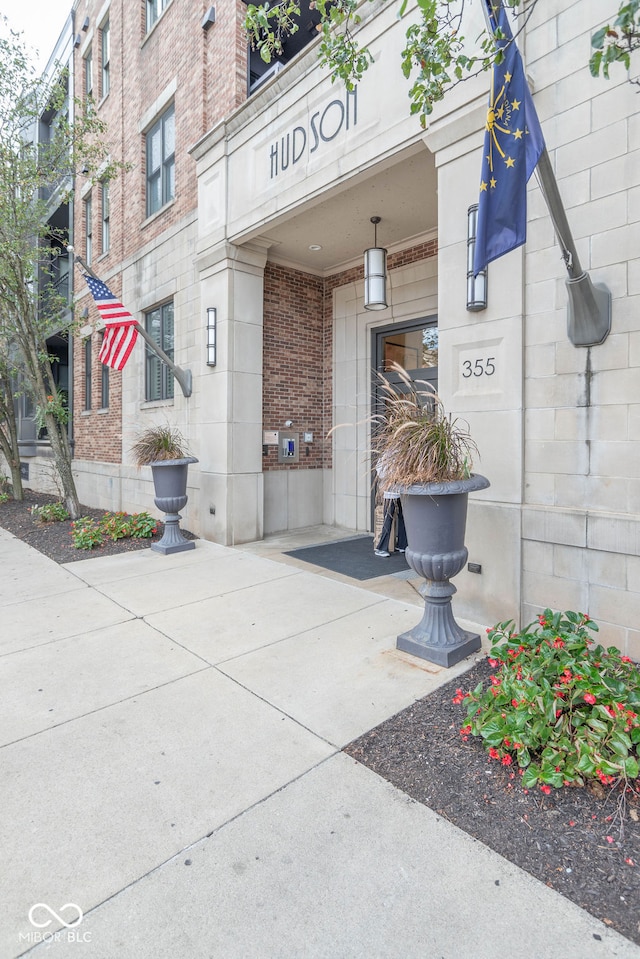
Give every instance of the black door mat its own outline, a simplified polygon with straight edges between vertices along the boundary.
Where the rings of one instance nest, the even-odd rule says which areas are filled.
[[[358,580],[366,580],[409,570],[403,553],[394,552],[388,557],[377,557],[373,551],[373,536],[362,536],[291,550],[284,554]]]

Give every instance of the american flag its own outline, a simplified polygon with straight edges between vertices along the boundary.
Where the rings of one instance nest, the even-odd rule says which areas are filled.
[[[105,322],[104,338],[99,355],[100,362],[109,367],[121,371],[124,367],[132,351],[138,336],[137,322],[101,280],[85,275],[86,282],[99,310],[101,316]]]

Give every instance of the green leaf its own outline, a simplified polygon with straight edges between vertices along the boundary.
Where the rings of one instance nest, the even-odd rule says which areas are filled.
[[[607,775],[618,776],[624,768],[622,763],[617,763],[606,760],[603,759],[599,764],[601,771]]]
[[[590,776],[594,774],[597,766],[586,752],[581,755],[579,760],[575,767],[580,772],[582,772]]]
[[[629,756],[624,760],[624,770],[627,777],[631,779],[636,779],[640,774],[640,767],[638,761],[635,757]]]
[[[553,698],[547,702],[546,709],[546,716],[549,723],[555,724],[556,720],[556,711],[562,709],[563,704],[562,700]]]
[[[594,711],[596,711],[602,718],[606,722],[611,723],[612,718],[604,705],[599,703],[594,707]]]
[[[598,719],[594,715],[590,715],[587,720],[587,724],[595,731],[604,735],[607,733],[609,728],[607,724]]]
[[[612,750],[620,756],[624,758],[628,756],[629,750],[627,746],[620,736],[612,736],[609,741],[609,745]]]
[[[623,698],[626,693],[626,686],[625,682],[621,680],[617,680],[613,677],[607,676],[602,676],[601,681],[604,686],[611,692],[613,693],[616,698]]]
[[[552,767],[543,765],[539,779],[555,788],[561,788],[563,785],[564,777],[562,771],[557,771]]]
[[[522,787],[526,789],[533,789],[538,781],[540,769],[534,764],[530,764],[521,778]]]

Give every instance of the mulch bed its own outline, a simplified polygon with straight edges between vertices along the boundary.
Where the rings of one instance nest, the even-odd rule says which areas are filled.
[[[0,526],[59,564],[64,564],[101,556],[110,556],[141,549],[148,549],[152,543],[160,540],[163,534],[163,524],[158,521],[156,533],[150,538],[137,539],[133,538],[124,538],[116,541],[106,540],[103,545],[89,550],[76,548],[73,544],[71,536],[71,520],[47,523],[35,521],[30,514],[31,506],[61,501],[59,497],[28,490],[24,490],[24,501],[9,500],[0,504]],[[94,519],[101,519],[105,514],[105,510],[81,506],[82,516],[88,516]],[[196,539],[194,535],[181,527],[186,539]]]
[[[545,795],[537,789],[524,793],[517,773],[490,759],[477,738],[462,739],[459,730],[466,717],[465,707],[451,703],[457,687],[472,690],[480,680],[487,681],[492,671],[484,658],[462,677],[452,681],[348,745],[346,752],[388,781],[560,893],[632,941],[640,943],[640,782],[636,781],[636,790],[623,796],[621,790],[602,787],[598,781],[586,788],[566,787]]]

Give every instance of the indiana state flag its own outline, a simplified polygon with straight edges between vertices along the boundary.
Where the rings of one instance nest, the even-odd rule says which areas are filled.
[[[478,210],[476,241],[473,270],[475,276],[490,262],[525,243],[527,215],[526,185],[545,147],[543,136],[526,79],[520,54],[512,34],[506,13],[501,3],[481,0],[486,4],[492,29],[499,32],[495,45],[504,52],[504,60],[494,65],[486,124]]]

